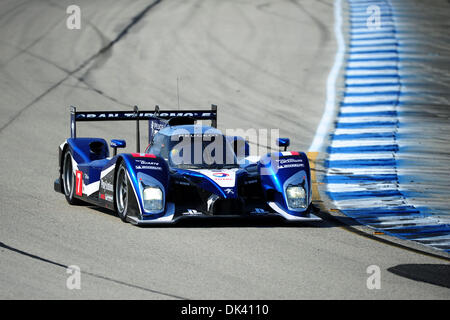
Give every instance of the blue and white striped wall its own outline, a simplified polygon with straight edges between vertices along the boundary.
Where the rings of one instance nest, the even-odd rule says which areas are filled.
[[[344,61],[344,85],[334,131],[331,136],[328,154],[324,164],[326,169],[324,180],[327,186],[327,193],[337,209],[361,223],[388,234],[404,239],[416,241],[450,253],[450,224],[444,222],[425,209],[415,205],[410,199],[408,185],[402,182],[403,169],[398,154],[402,147],[401,136],[397,133],[402,125],[401,111],[405,101],[414,99],[414,93],[408,93],[402,85],[407,75],[402,69],[401,61],[408,55],[398,38],[395,9],[388,0],[348,0],[349,14],[349,31]],[[368,15],[366,11],[369,5],[377,5],[381,10],[381,27],[376,30],[369,30],[367,26]]]

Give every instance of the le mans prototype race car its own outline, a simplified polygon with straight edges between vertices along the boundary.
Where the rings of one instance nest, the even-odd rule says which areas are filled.
[[[112,210],[124,221],[139,225],[158,223],[172,223],[184,217],[280,216],[289,221],[312,221],[321,219],[311,213],[311,179],[308,158],[304,153],[288,151],[289,139],[277,138],[277,145],[285,151],[273,152],[253,160],[249,156],[249,143],[242,137],[223,135],[217,128],[217,106],[213,105],[211,110],[160,111],[158,106],[152,111],[139,111],[136,106],[132,112],[120,111],[107,111],[79,112],[71,106],[71,137],[59,146],[59,175],[54,184],[55,191],[63,193],[69,204],[84,202]],[[126,147],[126,141],[113,139],[110,144],[114,155],[110,156],[107,142],[100,138],[77,138],[76,133],[76,123],[82,121],[116,121],[133,119],[136,123],[136,153],[117,153],[117,149]],[[149,120],[149,145],[144,153],[140,153],[140,120]],[[197,124],[197,120],[211,121],[211,126]]]

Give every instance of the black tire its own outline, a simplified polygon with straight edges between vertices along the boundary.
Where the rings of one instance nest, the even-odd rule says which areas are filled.
[[[69,204],[74,205],[80,204],[81,202],[80,200],[74,197],[75,191],[75,176],[73,172],[72,161],[72,153],[68,150],[63,154],[62,164],[62,168],[61,179],[60,179],[63,191],[66,199]]]
[[[131,190],[128,179],[127,174],[127,170],[124,164],[121,162],[117,170],[115,181],[115,186],[114,199],[116,211],[117,214],[122,221],[126,222],[129,200],[130,193],[128,192]]]

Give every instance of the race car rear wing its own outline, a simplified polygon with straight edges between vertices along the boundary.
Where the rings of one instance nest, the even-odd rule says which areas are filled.
[[[76,122],[93,121],[117,121],[136,120],[136,140],[137,152],[140,153],[140,133],[139,120],[149,120],[149,139],[151,139],[151,135],[155,133],[154,130],[153,122],[159,122],[172,119],[172,118],[187,117],[197,120],[210,120],[213,127],[217,129],[217,105],[211,105],[211,110],[160,110],[159,106],[155,106],[155,110],[151,111],[140,111],[136,105],[132,111],[77,111],[74,106],[70,106],[71,138],[76,138]]]

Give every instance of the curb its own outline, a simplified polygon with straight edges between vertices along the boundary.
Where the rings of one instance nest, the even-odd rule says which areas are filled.
[[[336,224],[348,231],[373,240],[413,252],[419,254],[443,260],[450,262],[450,254],[415,242],[411,240],[406,240],[389,235],[360,223],[354,219],[344,214],[332,204],[332,202],[325,193],[324,184],[317,180],[318,173],[323,172],[324,168],[320,165],[323,164],[324,154],[315,152],[307,154],[310,162],[311,172],[311,177],[313,185],[313,205],[317,210],[316,215],[323,219]],[[351,220],[352,225],[348,224]]]

